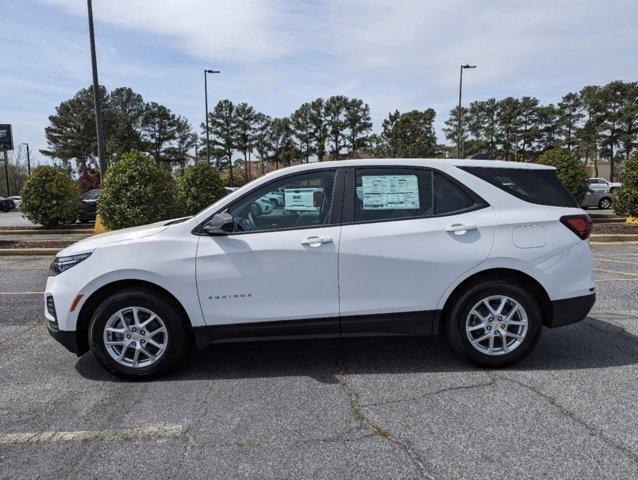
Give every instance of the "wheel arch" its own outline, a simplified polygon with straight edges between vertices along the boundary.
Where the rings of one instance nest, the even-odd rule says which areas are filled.
[[[170,303],[179,313],[191,338],[199,345],[200,340],[193,329],[191,320],[186,310],[181,303],[171,292],[160,286],[147,280],[131,279],[117,280],[103,285],[90,295],[83,303],[78,315],[76,326],[76,332],[78,348],[78,356],[89,350],[88,337],[88,328],[93,314],[99,305],[107,298],[111,295],[123,289],[140,289],[154,292]]]
[[[487,280],[499,279],[511,281],[525,288],[536,298],[539,303],[543,317],[543,324],[547,326],[551,325],[553,312],[552,304],[549,296],[546,290],[538,281],[528,274],[518,270],[507,268],[492,268],[473,273],[456,286],[447,298],[434,325],[434,333],[438,332],[439,324],[447,320],[446,316],[459,296],[468,288],[474,285],[479,284]]]

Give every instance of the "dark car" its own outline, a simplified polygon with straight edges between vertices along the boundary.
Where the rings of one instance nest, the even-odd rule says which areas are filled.
[[[15,208],[15,204],[13,200],[8,198],[0,197],[0,211],[5,212],[7,212]]]
[[[81,195],[78,205],[78,220],[83,223],[94,221],[96,217],[96,207],[97,201],[101,193],[101,189],[95,189],[88,191]]]

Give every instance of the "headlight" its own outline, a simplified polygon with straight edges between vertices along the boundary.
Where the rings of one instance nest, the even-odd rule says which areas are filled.
[[[50,276],[54,276],[59,274],[69,269],[74,266],[83,261],[91,255],[91,253],[82,254],[60,257],[56,257],[50,266],[49,271]]]

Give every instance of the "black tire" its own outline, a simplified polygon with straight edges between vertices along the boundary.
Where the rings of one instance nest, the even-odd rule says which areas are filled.
[[[612,206],[612,202],[611,198],[605,197],[599,201],[598,208],[601,209],[606,210],[611,208]]]
[[[128,379],[144,379],[154,377],[159,375],[175,365],[180,361],[187,348],[188,341],[186,327],[183,318],[173,305],[162,298],[152,290],[144,289],[125,289],[105,299],[94,312],[89,327],[88,339],[91,350],[100,363],[110,372],[120,377]],[[134,306],[141,307],[150,310],[161,318],[165,325],[168,333],[168,340],[165,352],[161,358],[154,363],[145,367],[129,367],[119,363],[109,355],[104,344],[103,337],[104,329],[109,318],[118,311],[124,308]]]
[[[541,308],[534,296],[513,282],[501,279],[493,279],[470,287],[457,298],[446,316],[445,331],[447,340],[452,350],[465,360],[482,367],[496,368],[509,366],[523,359],[533,350],[541,335],[543,323]],[[474,306],[483,299],[492,295],[504,295],[518,302],[526,312],[528,323],[527,332],[522,342],[511,352],[495,356],[489,355],[479,351],[473,346],[467,336],[465,328],[466,319]]]
[[[618,189],[617,187],[612,187],[614,188],[611,188],[609,193],[611,194],[615,194],[616,193]]]

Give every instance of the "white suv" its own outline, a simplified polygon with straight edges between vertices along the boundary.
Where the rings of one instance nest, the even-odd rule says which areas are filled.
[[[128,378],[155,375],[178,362],[191,342],[201,349],[213,343],[275,339],[402,335],[433,335],[443,330],[453,350],[469,361],[494,368],[511,364],[527,356],[538,342],[543,326],[556,327],[583,320],[596,300],[588,238],[592,223],[557,179],[553,168],[531,164],[472,160],[381,159],[316,163],[282,169],[255,180],[195,216],[91,237],[62,250],[53,262],[45,293],[45,313],[51,334],[78,356],[90,349],[109,371]],[[263,212],[253,206],[276,191],[283,196],[284,207]]]

